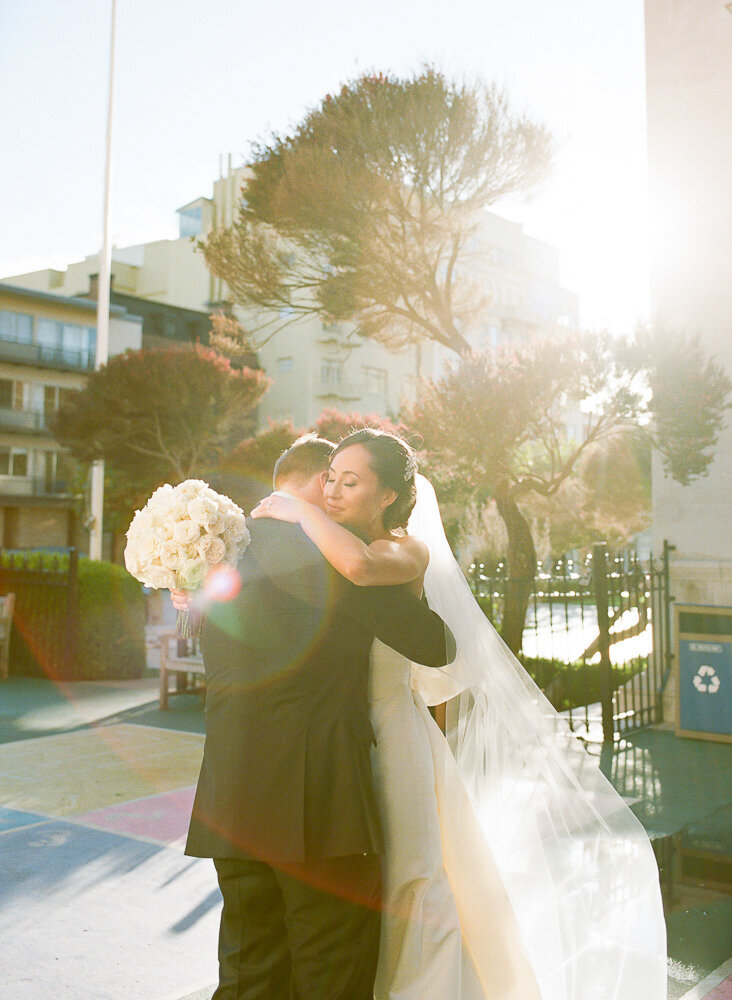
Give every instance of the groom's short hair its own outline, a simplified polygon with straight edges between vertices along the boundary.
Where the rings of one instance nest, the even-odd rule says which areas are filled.
[[[279,457],[274,466],[273,478],[275,490],[283,480],[296,478],[304,482],[328,469],[335,446],[332,442],[318,437],[316,433],[309,433],[299,438]]]

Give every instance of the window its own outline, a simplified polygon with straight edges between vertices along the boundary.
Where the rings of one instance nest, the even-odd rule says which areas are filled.
[[[57,493],[68,492],[71,483],[72,469],[70,458],[66,452],[48,450],[42,453],[43,462],[42,466],[44,486],[47,493]]]
[[[377,395],[385,395],[387,391],[388,377],[386,370],[373,367],[364,366],[364,386],[366,394]]]
[[[12,409],[17,411],[25,409],[25,387],[23,382],[17,380],[5,379],[0,379],[0,407],[7,409]]]
[[[277,371],[281,373],[285,373],[293,371],[293,357],[283,357],[277,359]]]
[[[202,206],[198,205],[178,212],[179,216],[179,237],[191,237],[199,235],[202,231]]]
[[[323,360],[321,363],[321,381],[326,384],[332,386],[339,386],[341,381],[342,367],[340,362],[329,360]]]
[[[29,315],[8,311],[0,310],[0,339],[7,341],[21,343],[30,343],[32,340],[33,328],[33,317]]]
[[[88,337],[86,328],[73,324],[64,323],[62,328],[61,345],[64,352],[80,352],[88,348]]]
[[[37,322],[36,335],[37,343],[41,346],[50,350],[57,350],[61,347],[61,343],[63,328],[62,324],[54,320],[50,320],[45,318],[39,318]]]
[[[13,388],[14,384],[13,380],[5,379],[0,379],[0,408],[7,409],[12,408],[13,398]]]
[[[58,390],[56,386],[45,385],[43,388],[43,401],[42,410],[47,415],[52,413],[57,409],[58,403]]]
[[[86,363],[93,356],[96,343],[96,332],[95,328],[83,326],[77,324],[61,322],[44,318],[39,318],[36,327],[36,340],[39,346],[48,350],[62,355],[70,361]]]
[[[20,476],[24,476],[28,475],[28,452],[24,450],[0,446],[0,475]]]

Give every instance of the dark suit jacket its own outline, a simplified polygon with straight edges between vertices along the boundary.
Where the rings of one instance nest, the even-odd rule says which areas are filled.
[[[373,738],[367,704],[369,652],[375,635],[411,659],[429,666],[443,666],[454,657],[454,643],[442,620],[403,586],[356,588],[337,574],[298,526],[266,519],[250,520],[251,543],[238,567],[242,588],[232,602],[213,604],[203,624],[202,647],[207,682],[205,751],[186,848],[188,855],[224,858],[253,856],[271,862],[301,862],[309,859],[382,852],[383,845],[371,774],[370,749]]]

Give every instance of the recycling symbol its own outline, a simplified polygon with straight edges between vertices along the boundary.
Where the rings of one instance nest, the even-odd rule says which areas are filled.
[[[720,686],[720,679],[713,667],[708,665],[701,665],[693,679],[694,686],[699,692],[713,694],[719,690]]]

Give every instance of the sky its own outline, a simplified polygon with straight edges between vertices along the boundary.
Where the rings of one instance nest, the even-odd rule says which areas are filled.
[[[551,128],[559,149],[551,176],[533,200],[497,203],[493,210],[523,224],[527,233],[559,247],[561,284],[580,295],[580,317],[587,327],[627,333],[648,311],[648,274],[643,0],[374,0],[357,4],[339,0],[248,0],[117,0],[111,227],[114,245],[123,246],[177,236],[177,208],[201,195],[210,196],[222,154],[238,165],[246,161],[250,143],[295,123],[327,93],[361,72],[384,70],[408,74],[431,62],[452,75],[500,83],[517,110],[525,111]],[[111,0],[0,0],[0,110],[3,150],[0,160],[0,277],[68,263],[98,251],[101,243]]]

